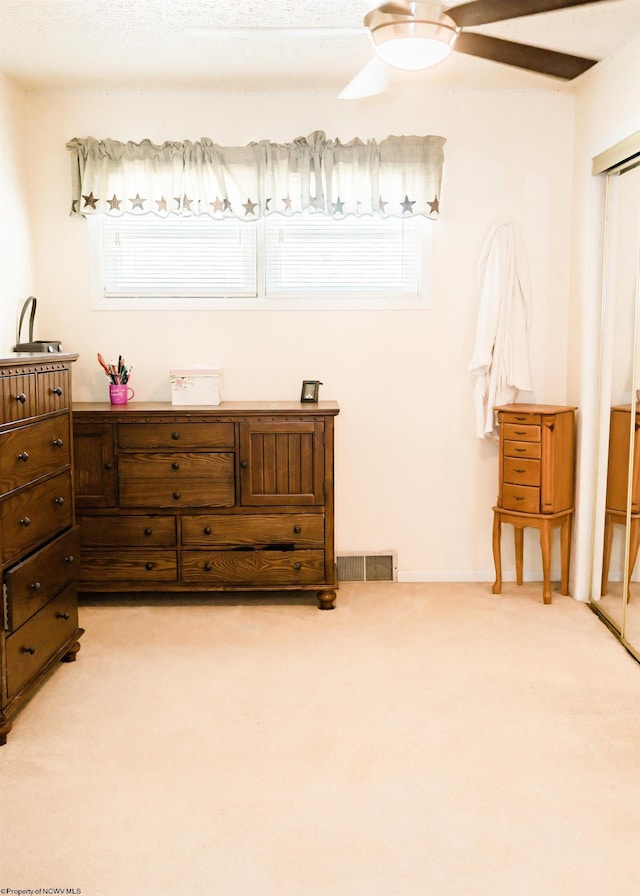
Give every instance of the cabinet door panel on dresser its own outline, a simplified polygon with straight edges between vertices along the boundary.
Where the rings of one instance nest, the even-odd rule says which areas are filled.
[[[334,553],[333,428],[338,409],[333,401],[311,406],[296,402],[256,403],[227,401],[216,407],[182,408],[164,403],[131,403],[120,409],[101,404],[74,405],[74,439],[76,463],[76,495],[81,533],[81,591],[151,591],[315,590],[322,609],[332,608],[337,584]],[[104,463],[115,471],[115,488],[110,493],[104,483]],[[91,439],[102,439],[103,445],[82,446]]]
[[[80,564],[79,531],[74,527],[73,466],[70,413],[71,399],[71,366],[77,354],[59,353],[36,355],[19,354],[0,360],[0,559],[2,564],[4,625],[0,637],[0,744],[4,744],[12,725],[11,718],[59,659],[74,660],[79,647],[78,639],[82,634],[78,621],[76,580]]]

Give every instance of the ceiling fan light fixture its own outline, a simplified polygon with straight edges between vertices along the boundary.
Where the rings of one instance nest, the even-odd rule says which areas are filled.
[[[449,55],[460,30],[452,19],[445,14],[441,6],[429,3],[410,3],[405,14],[384,11],[384,7],[373,11],[365,17],[365,25],[368,29],[376,54],[385,62],[393,67],[408,70],[426,69],[442,61]]]

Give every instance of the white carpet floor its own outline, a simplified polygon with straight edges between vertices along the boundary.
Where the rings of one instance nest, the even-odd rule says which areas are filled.
[[[640,891],[640,667],[586,606],[554,592],[553,605],[543,606],[539,584],[505,585],[499,597],[486,584],[343,584],[334,612],[319,612],[312,600],[206,601],[92,603],[80,607],[85,633],[77,663],[59,667],[16,718],[6,746],[1,751],[0,892],[62,892],[92,896],[611,896],[636,896]]]

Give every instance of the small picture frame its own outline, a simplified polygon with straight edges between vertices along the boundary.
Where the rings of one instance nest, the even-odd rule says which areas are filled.
[[[318,403],[319,387],[322,383],[316,380],[304,380],[302,384],[301,397],[301,402]]]

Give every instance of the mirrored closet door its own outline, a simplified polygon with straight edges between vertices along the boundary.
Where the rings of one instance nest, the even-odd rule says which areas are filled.
[[[600,372],[600,434],[596,476],[597,491],[592,606],[636,657],[640,659],[640,563],[638,559],[640,540],[640,310],[640,133],[594,160],[594,172],[606,178],[605,191],[603,288],[603,331]]]

